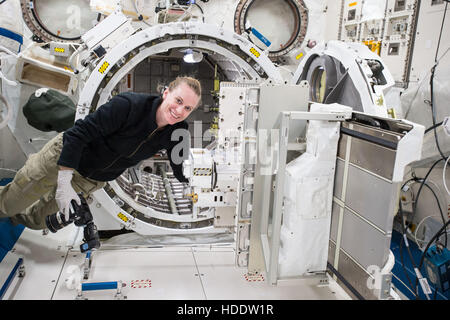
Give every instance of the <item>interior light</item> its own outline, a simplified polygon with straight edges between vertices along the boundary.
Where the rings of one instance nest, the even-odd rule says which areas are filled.
[[[200,52],[195,50],[189,49],[187,49],[183,52],[185,52],[183,59],[186,63],[197,63],[201,62],[203,58],[203,54]]]

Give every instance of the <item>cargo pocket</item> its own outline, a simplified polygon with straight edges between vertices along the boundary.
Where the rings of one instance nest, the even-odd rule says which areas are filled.
[[[53,190],[56,183],[56,178],[48,175],[47,172],[39,161],[39,154],[32,154],[29,158],[23,168],[19,170],[11,184],[7,193],[4,197],[5,205],[9,208],[9,212],[16,214],[21,212],[36,201]]]
[[[17,173],[13,180],[8,186],[8,190],[2,194],[2,201],[4,209],[11,214],[22,213],[24,209],[30,206],[35,202],[43,197],[47,197],[54,193],[57,177],[57,167],[56,163],[57,155],[55,151],[50,151],[52,143],[48,143],[38,152],[29,156],[25,164]]]
[[[56,180],[58,169],[57,161],[60,155],[61,149],[59,142],[62,138],[62,136],[58,135],[51,140],[37,153],[30,155],[26,163],[22,169],[24,176],[31,180],[35,181],[39,181],[45,177],[51,180]]]
[[[41,154],[37,153],[29,156],[29,157],[24,166],[17,174],[15,181],[20,188],[21,188],[23,192],[28,192],[33,186],[35,184],[46,176],[47,172],[45,168],[41,162]]]

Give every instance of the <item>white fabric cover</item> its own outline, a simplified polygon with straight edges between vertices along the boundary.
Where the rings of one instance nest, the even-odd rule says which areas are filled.
[[[328,245],[330,230],[332,201],[336,158],[339,135],[340,122],[316,121],[310,121],[306,135],[307,141],[306,152],[294,160],[287,164],[284,191],[285,195],[284,202],[284,212],[281,230],[281,242],[279,254],[279,277],[305,276],[309,272],[322,271],[326,269],[328,254]],[[331,110],[342,111],[350,108],[336,104],[330,105],[323,105],[313,104],[310,112],[327,112]]]

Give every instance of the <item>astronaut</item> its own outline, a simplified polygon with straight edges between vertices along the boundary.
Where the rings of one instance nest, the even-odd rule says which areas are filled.
[[[104,186],[106,182],[114,180],[128,168],[135,166],[141,161],[149,158],[162,149],[166,149],[174,175],[181,183],[189,181],[182,175],[182,155],[172,151],[178,143],[188,143],[187,139],[172,141],[172,134],[176,129],[187,130],[189,125],[184,121],[199,105],[201,98],[201,86],[199,81],[190,77],[178,77],[167,86],[162,95],[153,95],[138,93],[123,93],[116,96],[83,119],[76,120],[74,126],[50,140],[38,153],[32,154],[10,183],[0,189],[0,217],[10,217],[13,225],[22,224],[29,228],[38,230],[46,228],[46,217],[59,211],[66,222],[70,221],[69,210],[72,199],[80,204],[78,193],[82,192],[85,197]]]

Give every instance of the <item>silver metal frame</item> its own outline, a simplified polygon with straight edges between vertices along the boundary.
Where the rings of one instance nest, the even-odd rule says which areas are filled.
[[[281,226],[283,211],[283,202],[285,170],[288,150],[295,150],[295,146],[289,144],[288,141],[290,125],[291,120],[301,121],[312,120],[342,121],[349,119],[351,115],[341,112],[336,113],[298,112],[280,112],[279,116],[275,124],[274,129],[280,129],[279,142],[279,149],[277,167],[275,175],[275,190],[272,205],[270,205],[270,197],[263,203],[261,215],[261,239],[266,268],[267,278],[270,284],[276,285],[278,281],[283,279],[278,278],[278,260],[279,254]],[[263,186],[264,194],[270,193],[271,183],[267,183]],[[272,209],[272,224],[270,229],[269,226],[270,209]],[[269,241],[269,233],[271,233],[271,238]]]

